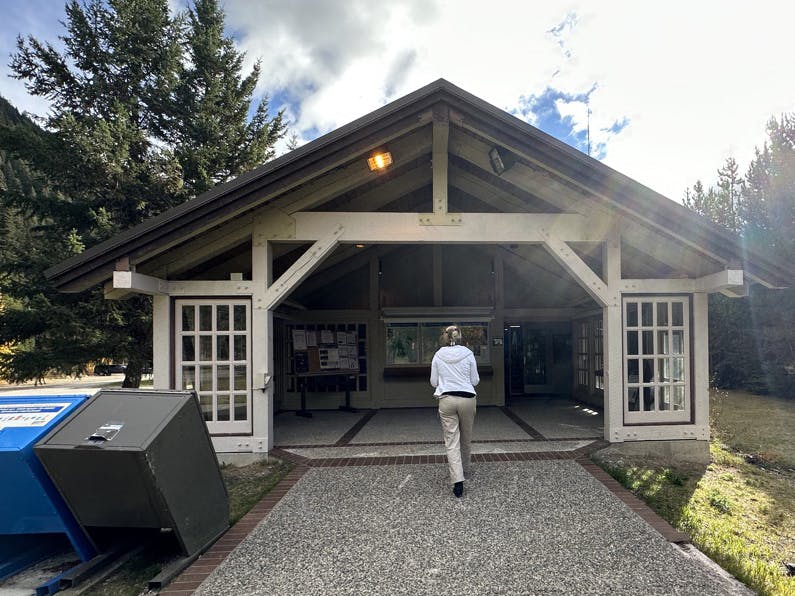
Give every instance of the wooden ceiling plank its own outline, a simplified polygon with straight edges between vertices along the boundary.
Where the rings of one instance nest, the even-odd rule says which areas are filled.
[[[159,257],[139,264],[141,270],[157,277],[167,277],[179,274],[199,264],[203,261],[238,245],[250,238],[252,233],[252,228],[250,218],[242,218],[228,223],[198,237],[192,237],[189,241]]]
[[[367,164],[366,155],[354,156],[345,164],[330,172],[309,181],[293,191],[284,194],[274,200],[274,204],[289,214],[315,208],[380,176],[378,172],[371,172]],[[432,148],[432,136],[430,127],[390,142],[387,147],[392,155],[393,163],[389,168],[397,168],[431,152]]]
[[[723,264],[718,261],[707,257],[687,244],[679,243],[669,240],[664,240],[658,235],[645,228],[638,226],[624,226],[622,233],[622,239],[631,245],[633,249],[650,257],[657,262],[668,265],[675,264],[679,269],[679,274],[685,274],[689,277],[699,277],[707,273],[724,268]]]
[[[352,199],[343,205],[346,211],[378,211],[390,203],[404,196],[431,184],[432,179],[430,167],[415,167],[399,177],[381,186],[368,190]]]
[[[562,268],[556,264],[556,272],[549,268],[551,257],[540,247],[519,246],[514,249],[500,247],[502,257],[509,266],[518,270],[531,271],[527,278],[533,279],[534,286],[545,287],[565,285],[568,289],[563,291],[576,295],[578,300],[581,296],[586,295],[585,290]]]

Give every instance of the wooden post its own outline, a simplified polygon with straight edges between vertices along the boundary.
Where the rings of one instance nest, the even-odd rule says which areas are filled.
[[[252,405],[251,412],[253,433],[251,446],[253,452],[266,452],[273,448],[273,404],[274,380],[273,312],[268,307],[267,292],[272,282],[272,246],[256,225],[252,237],[252,280],[254,284],[250,335],[252,348],[251,360],[252,372]]]
[[[691,356],[693,367],[694,381],[692,386],[694,391],[693,404],[695,411],[695,416],[694,420],[696,427],[697,438],[701,440],[708,440],[710,431],[709,422],[709,363],[708,318],[708,295],[704,293],[694,293],[693,298],[692,328],[693,346]]]
[[[171,301],[169,295],[153,295],[153,388],[160,390],[173,389],[172,378],[173,380],[172,369],[173,363],[171,357],[171,340],[173,329],[173,324],[171,320]]]
[[[610,300],[603,307],[604,408],[604,439],[610,442],[624,441],[621,434],[623,426],[623,333],[621,296],[619,290],[621,279],[621,254],[619,233],[615,230],[604,244],[604,275]]]

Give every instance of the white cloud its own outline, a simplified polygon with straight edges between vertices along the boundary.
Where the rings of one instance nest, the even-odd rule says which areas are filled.
[[[227,18],[231,30],[245,30],[239,44],[251,60],[261,56],[263,62],[262,91],[289,87],[303,101],[297,127],[301,131],[326,129],[343,124],[442,76],[504,109],[514,105],[519,95],[544,83],[552,74],[555,64],[544,64],[540,57],[551,53],[560,56],[554,41],[545,32],[567,13],[564,9],[520,8],[526,14],[514,15],[514,10],[485,11],[480,3],[415,0],[411,2],[378,4],[374,3],[286,2],[263,4],[255,0],[239,1],[226,4]]]
[[[333,129],[441,77],[503,109],[516,110],[521,96],[539,95],[549,86],[570,95],[584,94],[596,84],[590,98],[592,143],[607,142],[606,164],[676,200],[699,178],[709,184],[727,156],[735,156],[743,169],[765,137],[764,124],[770,116],[795,110],[795,77],[791,76],[790,24],[795,16],[795,6],[763,0],[753,3],[672,0],[661,5],[625,0],[485,3],[480,0],[411,0],[389,3],[319,0],[225,0],[228,30],[247,54],[248,68],[258,58],[263,59],[259,92],[271,94],[274,111],[284,102],[302,141]],[[35,25],[16,25],[56,30],[63,4],[55,0],[32,0],[39,3]],[[583,105],[561,103],[558,107],[571,117],[577,131],[588,125]],[[22,107],[29,105],[7,78],[0,85],[0,92]],[[626,117],[630,124],[617,135],[604,130]],[[0,24],[3,37],[11,40],[18,31],[9,31],[9,25]],[[55,2],[49,15],[40,5]]]
[[[788,26],[794,10],[787,7],[782,15],[772,3],[745,4],[708,2],[668,3],[652,10],[647,3],[600,3],[578,13],[580,20],[566,43],[572,54],[571,65],[563,69],[557,83],[581,88],[594,81],[600,86],[591,96],[592,130],[622,114],[628,117],[631,125],[610,141],[606,163],[678,201],[686,188],[700,178],[712,183],[715,171],[730,154],[746,165],[755,147],[764,141],[764,122],[773,114],[795,109],[795,79],[781,75],[788,69]]]

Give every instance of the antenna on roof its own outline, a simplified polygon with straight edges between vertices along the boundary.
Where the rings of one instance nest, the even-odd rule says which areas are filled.
[[[590,116],[591,112],[590,107],[590,101],[589,96],[586,100],[587,116],[587,154],[590,158],[591,147],[590,138]]]

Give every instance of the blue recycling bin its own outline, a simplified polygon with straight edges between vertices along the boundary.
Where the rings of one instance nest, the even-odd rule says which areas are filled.
[[[8,396],[0,396],[0,519],[0,579],[13,575],[48,554],[54,543],[63,542],[64,535],[83,561],[88,561],[97,554],[96,547],[86,532],[75,519],[34,453],[33,447],[44,435],[55,428],[88,399],[87,395],[27,396]]]

